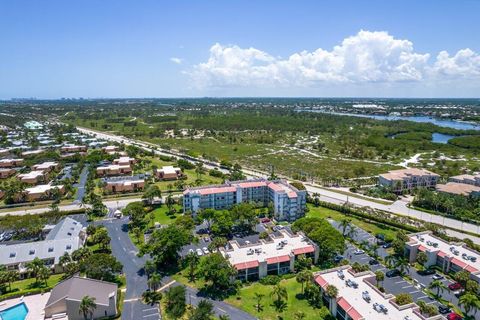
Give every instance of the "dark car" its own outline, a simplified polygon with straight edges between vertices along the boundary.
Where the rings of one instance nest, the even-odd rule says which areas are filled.
[[[449,314],[448,313],[447,318],[449,320],[462,320],[463,318],[459,315],[456,313],[453,312]]]
[[[334,262],[337,263],[338,263],[344,259],[344,257],[342,255],[338,255],[334,257]]]
[[[392,243],[390,242],[386,242],[388,243],[385,243],[382,247],[386,249],[391,248],[392,247]]]
[[[424,270],[420,270],[419,269],[418,274],[423,275],[432,275],[436,273],[437,272],[433,269],[426,269]]]
[[[438,307],[438,310],[440,314],[444,314],[451,313],[451,311],[450,307],[446,306],[442,304],[441,303]]]
[[[395,277],[400,275],[400,271],[396,269],[391,269],[393,270],[390,270],[386,272],[386,276],[390,278]]]
[[[461,284],[457,282],[451,284],[447,287],[451,290],[454,291],[459,290],[463,288]]]
[[[379,261],[373,258],[372,257],[369,261],[369,264],[372,265],[378,265],[379,263]]]

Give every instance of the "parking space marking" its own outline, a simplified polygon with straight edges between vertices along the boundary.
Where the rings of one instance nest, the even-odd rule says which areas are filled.
[[[401,287],[403,289],[413,287],[412,285],[409,285]]]
[[[148,308],[150,309],[145,309],[141,311],[144,312],[155,310],[158,312],[158,308]]]
[[[408,282],[404,280],[399,280],[401,281],[396,281],[395,284],[406,283]]]

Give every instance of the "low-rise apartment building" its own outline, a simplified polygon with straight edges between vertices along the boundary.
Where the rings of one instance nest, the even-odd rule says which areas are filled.
[[[395,303],[395,297],[391,294],[381,292],[375,285],[375,273],[368,271],[355,274],[350,265],[340,267],[318,272],[314,275],[314,281],[321,289],[323,302],[329,309],[335,319],[346,320],[370,320],[374,319],[391,320],[425,320],[426,318],[420,313],[418,305],[414,303],[400,306]],[[329,285],[337,287],[338,293],[336,297],[329,297],[326,292]],[[440,314],[427,319],[432,320],[445,319]]]
[[[129,156],[124,156],[113,160],[113,164],[120,165],[132,165],[136,163],[136,159],[135,158],[127,157]]]
[[[35,201],[48,200],[52,198],[54,192],[57,188],[61,196],[65,193],[65,189],[63,185],[55,185],[45,184],[43,185],[38,185],[34,187],[24,189],[25,200],[30,202]]]
[[[61,146],[60,151],[63,153],[71,153],[86,152],[88,148],[87,146],[83,145],[67,145],[62,147]]]
[[[19,243],[10,245],[0,244],[0,265],[4,265],[9,270],[15,270],[19,272],[22,278],[28,273],[26,265],[36,258],[43,260],[47,266],[51,268],[52,272],[57,273],[63,272],[63,268],[59,264],[59,259],[66,252],[70,253],[82,247],[86,238],[86,230],[81,223],[67,216],[57,224],[46,236],[44,240],[31,242]]]
[[[475,185],[453,182],[449,182],[445,184],[437,184],[436,189],[439,192],[451,194],[456,195],[469,196],[476,197],[480,197],[480,187]]]
[[[74,276],[57,284],[53,289],[45,306],[44,311],[45,319],[55,319],[84,320],[83,314],[79,311],[80,303],[85,296],[93,297],[96,307],[92,310],[91,319],[108,318],[114,318],[117,314],[117,292],[118,288],[117,284],[98,280]]]
[[[229,209],[235,205],[244,202],[253,202],[267,207],[271,202],[274,208],[274,212],[276,220],[284,220],[293,221],[303,216],[305,212],[306,204],[306,190],[300,190],[289,184],[284,180],[279,180],[271,181],[264,179],[255,179],[242,181],[228,182],[222,185],[199,187],[186,189],[183,194],[183,206],[184,212],[190,212],[195,213],[199,210],[209,208],[217,210]]]
[[[18,159],[0,159],[0,168],[7,168],[18,167],[22,165],[24,161],[25,160],[21,159],[17,158]]]
[[[0,168],[0,179],[4,179],[8,178],[12,176],[16,173],[16,170],[12,168]]]
[[[391,189],[394,193],[401,193],[405,191],[410,191],[415,188],[419,188],[422,187],[427,188],[431,188],[435,187],[440,177],[438,174],[429,171],[424,169],[416,168],[406,168],[408,169],[392,170],[387,173],[379,175],[379,184],[386,187]]]
[[[56,162],[48,161],[38,164],[32,166],[33,170],[47,172],[49,172],[57,170],[60,168],[60,163]]]
[[[449,181],[459,183],[472,185],[476,186],[480,186],[480,175],[471,175],[465,174],[463,175],[453,176],[449,178]]]
[[[104,178],[103,181],[105,184],[104,190],[108,192],[114,193],[131,192],[135,192],[144,190],[145,184],[145,179],[140,176],[132,176],[128,177],[120,177]]]
[[[102,151],[108,154],[114,154],[118,153],[119,149],[119,147],[117,146],[111,145],[107,145],[109,146],[102,147]]]
[[[181,168],[170,166],[165,166],[160,169],[157,169],[154,173],[154,174],[158,179],[163,180],[175,180],[183,177],[183,173],[181,169]]]
[[[132,173],[132,168],[128,165],[123,165],[111,164],[113,165],[101,166],[100,166],[96,168],[96,172],[98,176],[107,176],[124,175],[128,175]]]
[[[472,279],[480,283],[480,253],[468,248],[464,243],[449,243],[435,236],[430,232],[426,231],[409,235],[409,240],[406,244],[405,253],[410,262],[415,262],[419,252],[425,252],[427,256],[427,261],[425,264],[426,267],[437,266],[441,268],[444,273],[453,272],[464,270],[469,272]]]
[[[40,171],[36,170],[28,173],[20,174],[17,177],[21,182],[34,185],[43,182],[45,182],[46,178],[45,173],[44,171]]]
[[[237,279],[244,281],[254,281],[262,278],[268,275],[282,275],[294,271],[294,267],[295,259],[300,255],[305,255],[312,258],[312,262],[317,262],[318,258],[318,247],[312,242],[301,232],[295,235],[290,234],[287,230],[280,230],[277,235],[270,235],[266,240],[260,239],[258,243],[241,245],[236,241],[230,241],[225,248],[220,248],[220,252],[238,272]]]

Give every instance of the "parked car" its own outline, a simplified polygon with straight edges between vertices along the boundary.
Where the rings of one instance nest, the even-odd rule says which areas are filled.
[[[442,275],[435,273],[432,277],[433,280],[439,280],[444,278]]]
[[[463,288],[461,284],[457,282],[450,284],[448,287],[450,290],[455,291],[459,290]]]
[[[379,263],[379,261],[373,258],[372,257],[369,261],[369,264],[372,265],[378,265]]]
[[[365,253],[363,250],[359,249],[356,250],[352,253],[355,255],[360,255]]]
[[[386,249],[391,248],[392,247],[392,243],[390,242],[386,242],[388,243],[385,243],[382,247]]]
[[[393,270],[390,270],[386,272],[386,276],[390,278],[395,277],[400,275],[400,271],[396,269],[391,269]]]
[[[438,306],[438,310],[440,314],[444,314],[451,313],[451,308],[445,305],[441,304]]]
[[[365,301],[369,303],[371,300],[371,298],[368,291],[363,291],[362,293],[362,297]]]
[[[449,320],[462,320],[463,318],[458,314],[454,312],[453,312],[449,314],[448,313],[447,318]]]
[[[344,256],[340,255],[336,255],[334,258],[334,262],[337,263],[338,263],[344,259]]]
[[[203,247],[202,249],[204,253],[205,254],[209,254],[210,252],[207,247]]]
[[[259,221],[261,221],[261,223],[269,223],[271,220],[268,218],[263,218]]]
[[[202,250],[199,248],[198,249],[197,247],[196,252],[198,256],[202,256],[203,254]]]
[[[358,288],[358,283],[350,279],[348,279],[347,281],[346,279],[346,284],[348,287],[357,288]]]
[[[426,269],[424,270],[420,270],[419,269],[418,274],[423,275],[432,275],[436,273],[435,270],[431,269]]]

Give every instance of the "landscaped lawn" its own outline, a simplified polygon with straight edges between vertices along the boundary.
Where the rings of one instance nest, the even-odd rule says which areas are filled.
[[[395,240],[397,230],[389,226],[384,225],[377,223],[364,221],[357,218],[353,216],[347,216],[341,212],[330,209],[323,207],[316,207],[311,204],[308,204],[309,212],[307,213],[307,217],[311,217],[330,218],[334,220],[339,221],[346,218],[350,219],[353,224],[374,235],[380,233],[385,235],[387,239]]]
[[[17,281],[12,283],[12,292],[15,291],[19,291],[31,289],[36,288],[41,288],[46,286],[43,282],[39,283],[35,283],[35,278],[27,278],[29,279],[25,279]],[[58,282],[60,282],[63,275],[64,274],[53,274],[55,275],[51,275],[47,281],[47,287],[51,287],[55,286]]]
[[[294,319],[294,314],[299,311],[303,311],[306,315],[305,320],[316,320],[320,319],[320,309],[313,308],[306,300],[298,299],[301,294],[301,284],[298,283],[295,278],[285,279],[280,282],[280,285],[286,287],[288,294],[287,308],[282,312],[277,311],[273,305],[274,298],[270,296],[274,286],[268,285],[263,285],[259,283],[255,283],[249,286],[241,288],[237,295],[229,297],[226,301],[234,306],[239,308],[261,319],[266,320],[289,319]],[[263,294],[264,296],[261,303],[263,306],[263,311],[257,313],[256,304],[255,293]]]
[[[167,215],[168,209],[167,205],[163,205],[160,207],[155,209],[151,212],[148,214],[153,214],[154,216],[154,222],[158,222],[163,225],[167,225],[173,223],[176,219],[178,217],[182,215],[183,214],[182,207],[181,205],[174,205],[175,210],[176,208],[176,213],[172,215]]]

